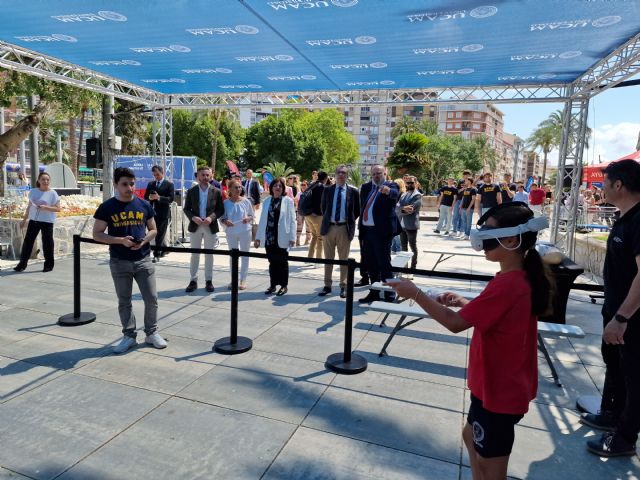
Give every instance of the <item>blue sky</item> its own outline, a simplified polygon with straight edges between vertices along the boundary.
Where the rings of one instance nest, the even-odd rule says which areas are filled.
[[[588,125],[594,132],[591,141],[591,149],[585,152],[585,158],[589,164],[613,160],[634,151],[640,130],[640,85],[635,86],[610,89],[592,98],[589,106]],[[504,112],[504,128],[506,132],[513,133],[524,139],[530,136],[540,122],[547,118],[551,112],[563,108],[563,104],[557,103],[541,104],[501,104],[497,107]],[[550,164],[557,164],[557,151],[550,153]]]

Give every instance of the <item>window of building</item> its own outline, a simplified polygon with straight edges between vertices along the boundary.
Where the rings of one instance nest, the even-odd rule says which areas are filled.
[[[455,116],[457,118],[462,118],[462,112],[458,111]]]
[[[454,118],[454,112],[448,112],[447,114],[447,118]]]
[[[461,129],[461,123],[456,123],[455,126],[456,129]]]

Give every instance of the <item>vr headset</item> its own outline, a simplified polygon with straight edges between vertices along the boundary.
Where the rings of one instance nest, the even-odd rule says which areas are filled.
[[[521,202],[509,202],[508,204],[504,204],[494,207],[483,215],[478,221],[479,228],[475,229],[470,232],[470,239],[471,247],[477,251],[488,251],[496,248],[501,244],[499,239],[512,236],[520,236],[524,233],[529,232],[537,232],[549,227],[549,223],[547,217],[535,217],[531,218],[525,223],[516,226],[500,228],[484,225],[484,223],[495,211],[495,209],[507,208],[520,205],[527,206]]]

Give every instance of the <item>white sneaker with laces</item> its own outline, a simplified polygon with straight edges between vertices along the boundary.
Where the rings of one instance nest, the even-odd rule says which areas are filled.
[[[157,332],[150,335],[146,336],[145,341],[146,344],[152,345],[156,348],[158,349],[162,349],[167,347],[167,343],[165,339],[163,338]]]
[[[113,352],[117,354],[120,354],[125,352],[137,345],[137,342],[135,338],[127,336],[123,336],[120,342],[114,347]]]

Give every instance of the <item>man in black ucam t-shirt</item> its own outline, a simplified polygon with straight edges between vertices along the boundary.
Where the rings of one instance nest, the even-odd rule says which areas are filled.
[[[440,233],[444,228],[445,234],[449,234],[449,229],[451,225],[453,210],[453,205],[457,197],[458,191],[456,187],[456,180],[452,177],[447,178],[447,186],[440,188],[438,192],[439,194],[437,203],[439,211],[439,220],[434,233]]]
[[[502,203],[502,197],[500,191],[500,187],[496,184],[492,183],[492,174],[488,172],[483,175],[483,185],[478,188],[478,195],[476,195],[476,209],[481,212],[481,216],[489,209],[497,205]]]
[[[116,168],[114,172],[114,182],[118,195],[102,203],[94,213],[93,239],[109,245],[110,260],[109,264],[118,300],[118,309],[124,337],[114,349],[114,353],[123,353],[136,345],[136,321],[131,302],[133,279],[137,283],[144,302],[144,329],[146,334],[145,343],[152,345],[156,348],[165,348],[168,344],[157,332],[157,296],[155,270],[150,258],[149,242],[155,237],[157,232],[153,209],[149,203],[135,196],[135,175],[129,168]]]
[[[502,202],[504,203],[513,201],[513,198],[517,190],[516,184],[512,182],[512,175],[509,173],[505,173],[503,177],[503,182],[500,183],[500,187]]]

